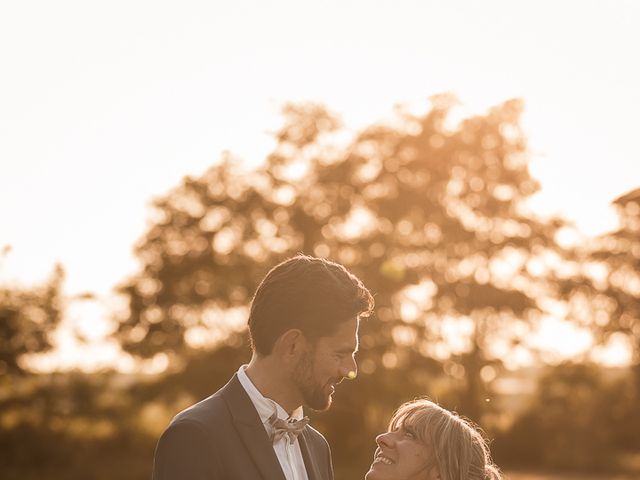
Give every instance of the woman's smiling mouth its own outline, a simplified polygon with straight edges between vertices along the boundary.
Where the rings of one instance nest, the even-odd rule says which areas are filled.
[[[377,453],[375,457],[373,463],[382,463],[386,465],[390,465],[394,463],[394,461],[388,457],[387,457],[381,453]]]

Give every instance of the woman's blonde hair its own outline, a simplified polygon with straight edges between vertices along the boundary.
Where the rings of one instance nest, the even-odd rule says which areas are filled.
[[[406,403],[400,406],[393,415],[389,427],[390,432],[406,426],[411,428],[420,440],[430,447],[434,456],[433,461],[437,465],[441,480],[501,480],[502,476],[497,466],[493,464],[487,442],[480,431],[472,422],[453,413],[426,399],[418,399]]]

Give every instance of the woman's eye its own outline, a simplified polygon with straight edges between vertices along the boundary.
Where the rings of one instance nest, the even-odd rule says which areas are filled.
[[[410,439],[415,439],[416,437],[415,433],[414,432],[409,430],[405,430],[404,434],[405,436],[406,437]]]

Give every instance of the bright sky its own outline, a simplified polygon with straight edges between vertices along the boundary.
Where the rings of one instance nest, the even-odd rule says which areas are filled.
[[[585,233],[600,233],[616,225],[608,203],[619,195],[640,185],[640,146],[636,133],[640,99],[640,63],[637,58],[640,41],[640,2],[628,1],[392,1],[350,0],[300,1],[108,1],[23,1],[0,4],[0,247],[10,244],[13,250],[0,261],[0,279],[30,283],[47,277],[57,260],[66,267],[68,293],[91,291],[106,299],[111,288],[136,269],[131,246],[144,233],[150,200],[166,192],[188,174],[200,174],[228,150],[256,164],[272,146],[267,132],[278,126],[278,106],[290,100],[322,101],[354,129],[389,116],[397,103],[416,105],[436,93],[450,91],[457,95],[469,112],[480,112],[511,97],[524,97],[526,110],[523,122],[534,154],[531,169],[544,188],[532,204],[539,213],[557,212],[576,222]]]

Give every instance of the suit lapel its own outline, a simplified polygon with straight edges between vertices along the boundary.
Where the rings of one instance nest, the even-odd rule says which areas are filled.
[[[298,437],[300,447],[304,462],[308,477],[308,480],[323,480],[318,470],[318,466],[315,458],[311,455],[309,446],[308,427],[306,427]]]
[[[258,414],[236,375],[235,374],[221,392],[233,419],[234,424],[246,448],[265,480],[286,480],[267,434]]]

